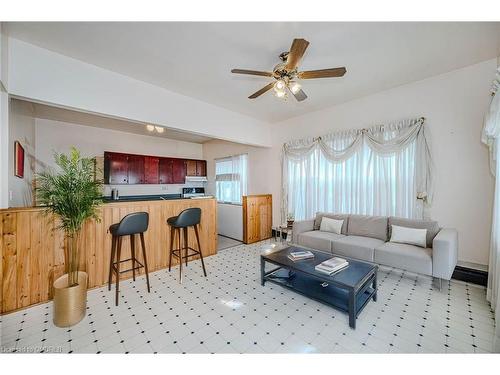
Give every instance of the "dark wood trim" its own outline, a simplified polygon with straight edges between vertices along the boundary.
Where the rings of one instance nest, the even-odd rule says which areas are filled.
[[[452,275],[453,279],[484,286],[487,286],[488,272],[480,270],[474,269],[469,268],[461,266],[456,266],[456,267]]]

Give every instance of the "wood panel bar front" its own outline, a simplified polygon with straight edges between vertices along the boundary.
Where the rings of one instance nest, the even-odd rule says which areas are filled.
[[[0,253],[1,261],[0,279],[2,283],[0,290],[1,304],[1,313],[5,313],[50,300],[53,296],[52,285],[55,279],[64,274],[66,268],[65,257],[64,235],[61,230],[53,229],[58,226],[54,217],[43,215],[42,208],[17,208],[0,210]],[[100,209],[100,222],[90,220],[84,224],[80,240],[80,269],[87,272],[89,277],[88,288],[98,287],[106,284],[108,279],[111,242],[110,225],[118,222],[128,213],[143,211],[149,213],[149,227],[145,235],[146,250],[149,271],[153,272],[168,267],[168,250],[170,246],[170,233],[166,221],[169,217],[178,215],[182,210],[192,207],[199,207],[202,211],[200,227],[200,241],[204,258],[217,253],[217,207],[215,199],[177,199],[160,201],[116,202],[103,204]],[[123,240],[122,260],[130,257],[130,240],[127,235]],[[189,246],[197,248],[194,232],[190,227]],[[123,273],[121,278],[130,278],[132,273]],[[138,261],[143,261],[141,252],[137,252]],[[141,245],[137,241],[136,250]],[[173,258],[173,265],[178,262]],[[178,246],[176,238],[174,246]],[[145,272],[140,269],[139,274]]]

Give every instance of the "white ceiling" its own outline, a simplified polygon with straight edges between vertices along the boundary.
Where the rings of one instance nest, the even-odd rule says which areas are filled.
[[[393,87],[422,79],[499,56],[500,23],[246,23],[61,23],[45,22],[41,23],[7,23],[7,31],[10,36],[113,71],[216,105],[266,121],[275,122],[310,112]],[[311,43],[299,68],[305,70],[347,66],[345,77],[302,81],[303,88],[309,97],[305,102],[297,103],[293,98],[283,102],[269,93],[250,101],[248,96],[269,82],[268,78],[231,75],[230,68],[243,68],[259,70],[271,70],[278,61],[278,54],[288,50],[294,37],[303,37]]]
[[[135,122],[88,113],[36,103],[31,103],[34,117],[38,118],[71,123],[76,124],[100,128],[115,130],[130,133],[142,135],[159,137],[188,142],[199,143],[203,143],[212,139],[208,137],[188,132],[184,132],[167,128],[164,127],[164,133],[151,132],[146,129],[147,124]],[[23,103],[29,103],[24,101],[15,99]]]

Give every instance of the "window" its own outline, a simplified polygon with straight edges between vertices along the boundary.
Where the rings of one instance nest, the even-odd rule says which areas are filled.
[[[327,157],[320,147],[315,147],[303,155],[286,160],[287,174],[287,214],[293,214],[296,220],[311,219],[320,211],[353,214],[393,216],[412,218],[422,218],[422,201],[418,199],[416,179],[417,142],[414,140],[405,147],[393,153],[376,153],[364,140],[354,152],[344,159],[337,161]],[[343,150],[353,143],[355,134],[336,134],[335,137],[325,140],[325,144],[337,150]],[[395,137],[399,131],[386,131],[378,135],[386,140]]]
[[[241,204],[242,202],[242,196],[247,194],[247,164],[248,154],[243,154],[215,160],[215,169],[216,195],[217,201],[230,203]]]

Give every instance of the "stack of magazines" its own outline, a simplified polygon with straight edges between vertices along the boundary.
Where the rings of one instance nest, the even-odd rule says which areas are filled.
[[[339,257],[336,257],[329,259],[317,265],[315,268],[316,271],[330,275],[348,266],[349,263],[344,259]]]
[[[314,258],[314,254],[312,252],[308,251],[299,251],[295,252],[291,252],[287,257],[293,261],[296,261],[301,260]]]

